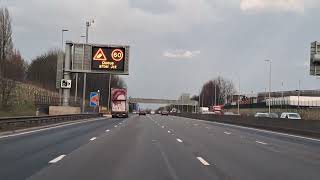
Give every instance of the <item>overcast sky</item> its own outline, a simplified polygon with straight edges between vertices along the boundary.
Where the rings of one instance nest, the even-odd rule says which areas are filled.
[[[267,85],[267,67],[265,59],[272,59],[272,86],[274,90],[281,90],[281,82],[284,81],[284,88],[289,90],[297,89],[299,78],[303,89],[320,89],[320,79],[309,76],[309,66],[310,42],[320,40],[320,0],[314,0],[0,0],[0,5],[8,7],[13,20],[14,43],[16,48],[20,50],[24,58],[29,60],[45,52],[49,49],[61,47],[61,29],[65,28],[71,30],[65,34],[65,39],[75,41],[85,41],[80,36],[85,34],[85,20],[95,19],[94,23],[90,30],[89,41],[96,43],[125,44],[131,46],[130,67],[130,75],[125,78],[131,96],[175,99],[182,93],[198,94],[203,83],[219,75],[232,80],[238,85],[239,79],[241,80],[241,91],[247,93],[264,91]]]

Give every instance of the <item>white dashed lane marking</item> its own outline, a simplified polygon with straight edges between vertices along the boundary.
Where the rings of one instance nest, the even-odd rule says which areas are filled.
[[[105,131],[107,132],[111,131],[109,130],[109,129]]]
[[[92,141],[93,141],[97,139],[98,138],[94,137],[89,140]]]
[[[255,141],[255,142],[263,145],[267,145],[267,143],[260,141]]]
[[[232,133],[228,132],[224,132],[224,134],[230,135]]]
[[[181,143],[184,142],[180,139],[175,139],[179,142]]]
[[[208,162],[201,157],[197,157],[197,158],[203,165],[208,166],[210,165]]]
[[[66,155],[61,155],[59,156],[54,159],[48,162],[51,164],[56,163],[64,158]]]

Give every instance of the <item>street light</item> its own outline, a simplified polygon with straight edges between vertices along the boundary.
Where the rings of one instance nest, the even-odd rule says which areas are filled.
[[[238,91],[239,95],[238,93],[238,98],[237,109],[238,115],[240,115],[240,97],[241,93],[240,84],[241,86],[240,75],[239,77],[239,90],[238,88],[239,92]]]
[[[265,62],[269,63],[269,99],[268,97],[269,101],[269,115],[271,112],[271,67],[272,61],[270,60],[265,60]]]
[[[86,24],[86,43],[88,43],[88,40],[89,28],[94,22],[94,20],[90,20],[92,21],[87,21]]]
[[[82,107],[84,113],[85,104],[85,102],[86,96],[85,98],[86,92],[86,80],[87,74],[86,72],[82,73],[85,75],[83,77],[84,81],[83,85],[83,89],[82,100],[83,98],[82,103]],[[90,27],[93,22],[94,24],[94,20],[90,20],[92,21],[86,21],[86,44],[88,44],[88,35],[89,27]]]
[[[61,31],[62,35],[61,48],[62,52],[63,51],[64,43],[64,32],[70,31],[66,29],[62,29]],[[62,91],[60,87],[59,90],[59,104],[62,105]]]
[[[63,51],[64,39],[64,32],[70,31],[67,29],[62,29],[62,46],[61,47]]]

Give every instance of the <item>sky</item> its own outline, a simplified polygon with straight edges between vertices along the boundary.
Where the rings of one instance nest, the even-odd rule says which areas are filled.
[[[80,42],[85,41],[80,36],[85,34],[85,21],[94,20],[89,33],[89,41],[93,43],[130,45],[130,59],[129,76],[123,76],[127,84],[130,97],[157,98],[176,99],[183,93],[198,94],[203,84],[207,81],[219,76],[232,80],[238,89],[240,80],[240,91],[244,93],[263,92],[268,85],[268,66],[264,60],[268,59],[272,60],[272,90],[297,90],[301,79],[301,89],[320,89],[320,80],[309,75],[310,42],[320,40],[320,25],[317,21],[320,16],[320,2],[316,0],[155,0],[30,0],[0,0],[0,6],[8,8],[12,16],[14,41],[15,48],[19,49],[23,57],[29,61],[48,50],[61,47],[61,29],[69,29],[65,34],[65,40]]]

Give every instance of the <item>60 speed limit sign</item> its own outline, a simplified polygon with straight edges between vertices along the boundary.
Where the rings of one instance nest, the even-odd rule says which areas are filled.
[[[120,49],[116,49],[112,51],[111,56],[114,61],[121,61],[123,59],[124,55],[123,51]]]

